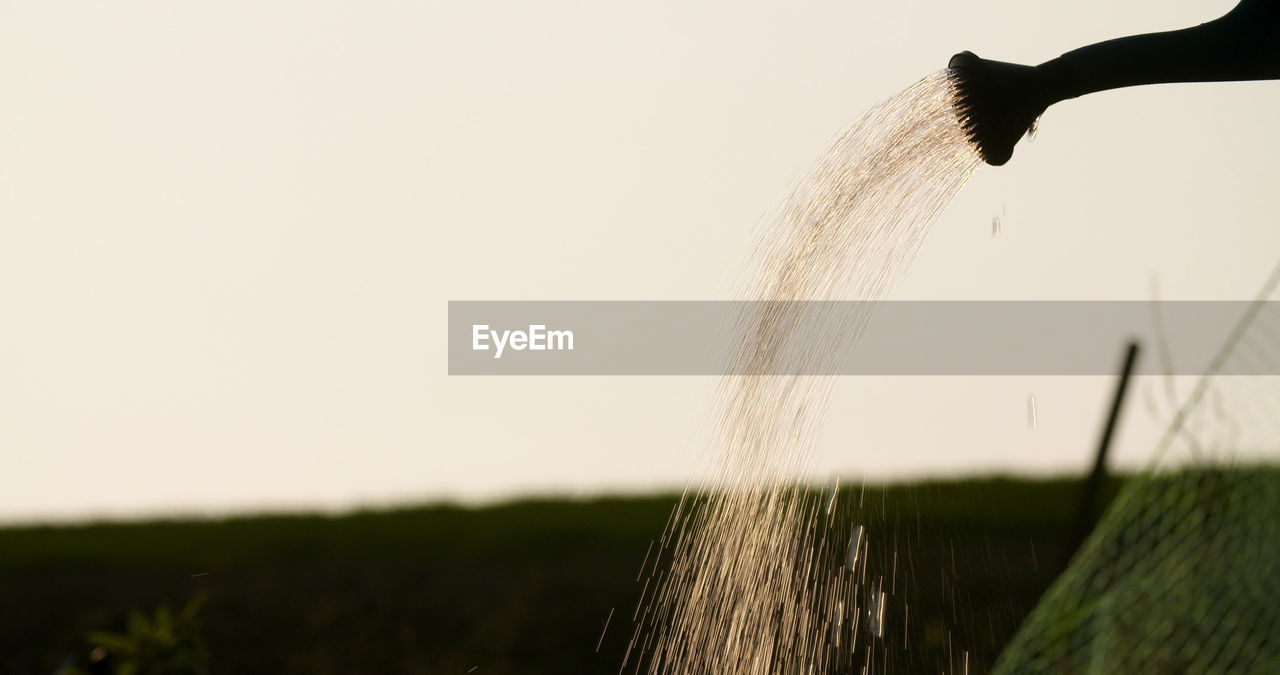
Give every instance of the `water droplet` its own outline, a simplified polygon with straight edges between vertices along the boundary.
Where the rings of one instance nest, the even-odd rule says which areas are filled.
[[[862,543],[864,532],[863,526],[858,525],[853,528],[851,539],[846,554],[846,566],[851,571],[856,570],[859,561],[859,557],[862,547]]]

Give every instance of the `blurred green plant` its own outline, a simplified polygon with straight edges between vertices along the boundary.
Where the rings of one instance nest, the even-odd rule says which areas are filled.
[[[91,631],[85,637],[92,646],[91,661],[110,664],[106,671],[120,675],[203,675],[208,673],[208,652],[203,640],[197,615],[205,603],[207,597],[200,593],[176,613],[166,605],[158,606],[151,617],[136,608],[128,616],[125,632]]]

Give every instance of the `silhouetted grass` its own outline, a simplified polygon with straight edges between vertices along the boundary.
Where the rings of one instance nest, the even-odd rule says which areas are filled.
[[[202,615],[214,672],[394,673],[573,673],[615,673],[632,630],[631,617],[640,589],[634,580],[649,542],[660,535],[675,500],[674,495],[573,500],[529,499],[480,508],[429,506],[358,512],[340,516],[284,515],[0,529],[0,673],[50,672],[70,654],[83,652],[85,631],[120,627],[129,608],[182,604],[199,592],[209,593]],[[920,650],[945,649],[944,639],[972,653],[973,673],[990,661],[1057,571],[1079,490],[1076,481],[993,478],[877,487],[846,486],[838,500],[842,508],[854,508],[881,550],[901,552],[900,595],[911,607],[911,631]],[[616,611],[598,655],[594,651],[603,621],[612,607]]]

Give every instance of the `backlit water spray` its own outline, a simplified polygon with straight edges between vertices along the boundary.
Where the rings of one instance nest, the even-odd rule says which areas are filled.
[[[890,586],[867,573],[866,561],[872,535],[857,527],[845,530],[838,541],[826,535],[825,519],[837,508],[835,491],[823,495],[800,484],[833,382],[831,376],[729,375],[719,385],[720,415],[715,437],[716,469],[701,490],[681,500],[662,539],[662,555],[647,558],[642,574],[644,587],[622,672],[703,675],[859,672],[875,670],[877,643],[890,628],[884,624],[885,603],[892,602]],[[856,341],[870,316],[859,316],[841,330],[841,341],[810,341],[802,308],[788,301],[880,299],[915,255],[928,229],[982,161],[957,120],[956,82],[952,72],[943,71],[926,78],[875,108],[839,136],[774,215],[755,254],[756,273],[748,289],[750,299],[767,300],[746,317],[730,373],[827,372],[839,350]]]

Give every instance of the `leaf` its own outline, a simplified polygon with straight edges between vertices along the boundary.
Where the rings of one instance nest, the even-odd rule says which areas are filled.
[[[85,635],[87,641],[108,650],[113,650],[128,654],[136,652],[138,648],[139,644],[137,640],[129,636],[105,631],[91,631]]]
[[[188,622],[194,620],[195,616],[203,607],[207,600],[207,594],[201,593],[195,596],[189,601],[180,614],[180,620]]]
[[[165,632],[173,623],[173,618],[172,611],[167,605],[162,605],[157,608],[155,615],[154,624],[158,632]]]
[[[134,609],[129,613],[127,621],[127,633],[132,636],[137,637],[153,632],[151,624],[149,620],[141,611]]]

